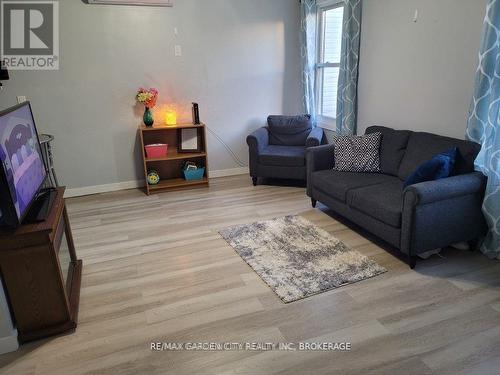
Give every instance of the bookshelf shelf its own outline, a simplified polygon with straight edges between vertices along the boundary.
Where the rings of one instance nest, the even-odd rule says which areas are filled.
[[[146,163],[152,162],[165,161],[169,160],[190,159],[201,157],[205,157],[207,155],[205,152],[193,153],[179,153],[176,151],[172,152],[169,150],[166,157],[154,158],[146,158]]]

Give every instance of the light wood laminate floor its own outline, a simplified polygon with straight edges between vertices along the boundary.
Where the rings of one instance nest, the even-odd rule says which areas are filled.
[[[367,234],[351,229],[334,218],[327,208],[312,209],[303,188],[261,185],[254,188],[247,176],[213,179],[210,188],[166,193],[147,197],[139,189],[70,199],[68,205],[78,255],[84,262],[79,324],[75,333],[24,345],[18,352],[0,356],[0,372],[7,374],[392,374],[500,374],[500,263],[468,251],[444,250],[444,259],[436,256],[418,263],[415,270],[410,270],[404,262],[369,240]],[[388,272],[377,277],[285,305],[276,296],[217,233],[218,229],[234,224],[288,215],[299,214],[387,268]],[[152,341],[179,342],[249,342],[348,341],[353,344],[350,352],[233,351],[229,352],[152,352],[149,347]]]

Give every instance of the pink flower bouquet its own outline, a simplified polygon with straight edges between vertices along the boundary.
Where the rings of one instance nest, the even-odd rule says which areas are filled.
[[[143,89],[145,88],[140,88],[136,96],[137,101],[145,105],[145,107],[149,108],[153,108],[156,104],[157,99],[158,95],[158,91],[154,88],[150,88],[149,90]]]

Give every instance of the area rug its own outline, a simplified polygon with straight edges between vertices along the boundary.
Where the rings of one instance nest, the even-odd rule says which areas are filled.
[[[245,261],[285,303],[291,302],[338,287],[376,276],[387,271],[374,261],[347,246],[324,230],[305,219],[299,216],[287,216],[270,220],[255,222],[250,224],[233,226],[219,231],[221,235]]]

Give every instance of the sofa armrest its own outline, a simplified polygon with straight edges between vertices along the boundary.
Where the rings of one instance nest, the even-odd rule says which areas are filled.
[[[311,197],[312,191],[312,173],[316,171],[328,169],[332,169],[334,166],[334,145],[323,145],[321,146],[306,148],[307,183],[307,195]]]
[[[452,198],[464,195],[479,193],[483,194],[486,183],[486,178],[480,171],[466,174],[454,176],[437,180],[423,182],[408,186],[404,191],[404,200],[414,205],[425,204]]]
[[[262,150],[266,147],[268,146],[269,140],[269,135],[268,128],[266,127],[261,127],[249,135],[247,136],[246,140],[249,147],[257,152]]]
[[[403,193],[403,202],[401,236],[401,252],[410,255],[415,255],[430,250],[447,246],[459,242],[472,240],[484,235],[486,224],[482,211],[482,203],[486,181],[486,177],[482,173],[475,172],[467,174],[454,176],[438,180],[419,183],[407,187]]]
[[[312,130],[309,134],[306,140],[306,145],[305,143],[306,148],[319,146],[323,143],[322,142],[324,136],[324,132],[322,128],[318,127],[312,129]]]
[[[307,169],[311,172],[327,169],[332,169],[334,166],[334,145],[321,145],[323,146],[312,147],[307,149],[306,152]]]

